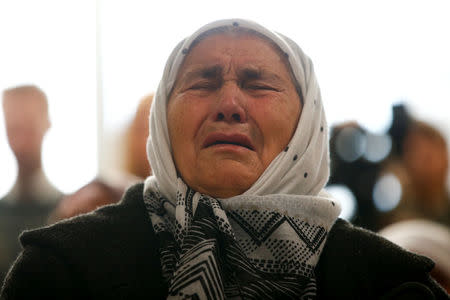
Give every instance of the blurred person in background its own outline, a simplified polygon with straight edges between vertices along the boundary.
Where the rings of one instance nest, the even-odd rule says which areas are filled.
[[[149,113],[152,101],[153,101],[153,94],[149,94],[143,98],[140,101],[133,119],[126,130],[124,140],[125,142],[123,151],[124,155],[123,154],[124,159],[123,168],[126,174],[137,177],[137,179],[144,179],[151,175],[151,168],[148,162],[146,151],[146,142],[149,135]]]
[[[52,214],[50,220],[53,222],[75,216],[92,211],[102,206],[118,202],[126,188],[137,182],[142,181],[151,174],[151,169],[147,158],[146,149],[146,143],[149,133],[148,121],[150,108],[153,98],[153,94],[146,96],[140,101],[133,119],[127,127],[121,139],[120,143],[123,148],[118,159],[123,161],[122,168],[119,173],[114,175],[114,180],[109,180],[99,177],[96,178],[72,194],[65,196]]]
[[[51,184],[44,173],[42,165],[42,146],[44,137],[51,125],[49,117],[47,97],[41,89],[32,85],[24,85],[4,90],[3,95],[3,106],[5,125],[9,145],[16,159],[18,173],[15,183],[10,191],[0,201],[0,281],[4,277],[9,267],[21,249],[17,236],[24,230],[45,225],[49,214],[61,198],[63,194]]]
[[[446,140],[440,131],[428,123],[416,119],[409,115],[405,108],[398,108],[404,110],[403,115],[399,120],[390,130],[391,135],[396,138],[391,156],[383,166],[382,174],[393,174],[401,184],[402,192],[398,205],[391,211],[382,216],[381,222],[382,226],[408,219],[427,219],[450,227],[450,200],[447,186],[448,166],[448,148]]]
[[[410,115],[404,103],[393,106],[393,119],[390,129],[384,134],[376,135],[355,122],[346,122],[332,126],[330,141],[331,173],[328,186],[337,184],[346,186],[356,198],[356,212],[351,220],[355,224],[376,231],[392,223],[407,219],[424,218],[450,226],[450,205],[447,187],[448,159],[448,147],[445,139],[439,131],[428,123],[416,119]],[[369,155],[377,151],[381,155]]]

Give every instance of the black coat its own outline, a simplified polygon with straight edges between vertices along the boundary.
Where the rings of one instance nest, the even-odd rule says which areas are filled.
[[[92,213],[64,221],[51,226],[24,233],[21,238],[24,249],[7,276],[0,299],[32,299],[37,298],[56,299],[165,299],[167,295],[167,286],[162,279],[158,248],[158,242],[143,202],[143,184],[139,184],[129,189],[119,204],[104,207]],[[381,297],[404,296],[400,299],[435,299],[448,299],[448,295],[430,278],[429,272],[433,267],[433,262],[427,258],[410,253],[368,231],[354,227],[344,220],[338,220],[329,233],[324,249],[316,269],[316,274],[319,299],[376,299]]]

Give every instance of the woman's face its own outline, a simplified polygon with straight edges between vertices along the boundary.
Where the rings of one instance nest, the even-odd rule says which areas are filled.
[[[196,191],[220,198],[225,198],[241,194],[251,187],[272,161],[288,144],[296,128],[301,110],[301,103],[287,67],[286,63],[272,44],[258,37],[247,34],[217,34],[205,38],[190,51],[181,67],[168,104],[168,127],[175,164],[185,183]]]

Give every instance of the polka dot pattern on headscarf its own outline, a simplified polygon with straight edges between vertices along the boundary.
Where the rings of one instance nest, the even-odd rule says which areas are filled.
[[[150,162],[161,193],[169,199],[175,199],[177,175],[176,169],[171,155],[170,142],[167,126],[166,112],[166,106],[179,69],[186,55],[190,51],[192,43],[201,35],[210,30],[226,26],[243,28],[255,31],[277,45],[286,56],[295,81],[298,86],[303,105],[297,128],[288,146],[272,162],[256,182],[243,194],[248,195],[284,194],[299,195],[319,195],[329,177],[328,139],[327,128],[324,110],[322,105],[320,91],[315,75],[311,60],[307,57],[296,43],[283,35],[273,32],[258,24],[250,21],[239,19],[233,19],[214,22],[201,28],[192,35],[181,42],[174,50],[170,56],[152,105],[150,121],[150,129],[151,135],[148,140],[147,149]],[[302,177],[305,172],[308,172],[309,181],[304,181]]]

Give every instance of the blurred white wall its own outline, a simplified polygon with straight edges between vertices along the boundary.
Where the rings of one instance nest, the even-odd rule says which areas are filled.
[[[167,56],[179,40],[203,24],[219,18],[240,17],[253,19],[293,38],[314,61],[330,124],[352,119],[377,132],[385,130],[391,119],[391,105],[401,100],[406,100],[415,115],[438,126],[448,138],[450,134],[447,103],[450,99],[450,20],[448,16],[450,2],[442,0],[418,1],[410,0],[382,1],[293,1],[244,1],[233,0],[218,2],[204,0],[182,1],[139,1],[97,0],[99,10],[97,14],[94,1],[0,1],[0,89],[24,82],[39,84],[48,93],[54,127],[47,138],[44,156],[44,162],[51,180],[63,190],[71,191],[94,176],[97,171],[96,97],[100,95],[103,104],[101,134],[108,144],[103,162],[113,165],[118,134],[131,118],[139,101],[143,96],[156,89]],[[14,166],[4,140],[4,129],[0,126],[0,194],[8,189],[13,180]],[[96,20],[99,25],[96,41]]]

